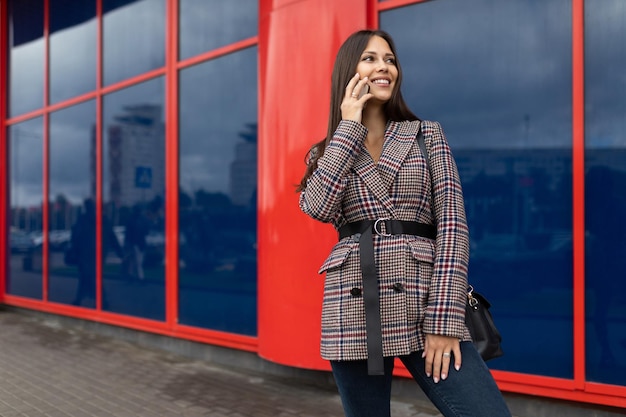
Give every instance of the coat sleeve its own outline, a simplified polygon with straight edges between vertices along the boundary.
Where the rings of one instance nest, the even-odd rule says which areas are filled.
[[[434,213],[437,224],[437,235],[433,275],[429,291],[429,296],[423,329],[425,333],[436,334],[462,338],[465,328],[465,306],[467,294],[467,273],[469,258],[469,233],[465,214],[463,194],[456,164],[442,129],[439,123],[433,123],[429,151],[434,201]]]
[[[299,206],[303,212],[315,219],[324,222],[331,222],[336,218],[340,210],[342,197],[347,181],[347,175],[353,166],[367,132],[366,127],[357,122],[344,120],[340,123],[331,140],[327,146],[323,155],[319,158],[317,168],[307,181],[305,190],[300,193]]]

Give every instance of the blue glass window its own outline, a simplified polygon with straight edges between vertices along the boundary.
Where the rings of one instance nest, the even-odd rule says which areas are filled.
[[[180,74],[180,197],[179,205],[180,249],[179,289],[179,322],[183,324],[249,335],[256,335],[256,269],[257,261],[256,244],[257,124],[257,48],[254,47],[182,70]]]
[[[97,24],[95,0],[88,0],[77,2],[73,0],[50,0],[50,102],[55,103],[96,89]]]
[[[626,199],[623,194],[626,187],[626,98],[626,49],[623,41],[626,37],[626,2],[619,0],[585,0],[585,110],[586,174],[585,185],[586,209],[586,293],[586,375],[588,380],[609,384],[626,385],[626,375],[622,371],[626,365],[626,283],[624,276],[626,269],[626,224],[623,217],[626,212]]]
[[[164,79],[159,77],[107,95],[103,101],[103,217],[102,221],[103,275],[103,308],[114,312],[158,320],[165,320],[165,272],[164,268],[165,242],[164,224],[165,154]]]
[[[43,0],[10,0],[8,4],[9,16],[9,91],[8,103],[10,116],[16,116],[42,107],[44,98],[43,89],[44,89],[45,45],[43,34],[44,25],[43,18]]]
[[[49,141],[49,261],[48,297],[50,301],[95,308],[96,284],[96,223],[93,211],[95,207],[95,191],[94,187],[96,179],[95,162],[95,137],[96,107],[94,101],[89,101],[50,114]]]
[[[258,33],[258,0],[240,0],[236,2],[228,2],[220,0],[180,0],[180,58],[183,59],[254,36]]]
[[[494,368],[518,372],[568,378],[573,377],[571,144],[572,138],[571,1],[499,2],[488,0],[438,0],[387,11],[380,14],[380,26],[395,38],[403,71],[403,94],[412,110],[421,118],[441,122],[454,153],[463,185],[471,241],[470,282],[493,302],[493,313],[503,335],[505,355],[489,364]]]
[[[104,55],[103,60],[104,84],[108,85],[164,66],[165,60],[165,0],[103,0],[104,25],[103,34],[103,45]]]
[[[42,213],[43,205],[43,119],[39,117],[9,127],[7,132],[9,145],[9,174],[10,211],[9,218],[10,234],[9,238],[10,250],[9,272],[7,282],[7,293],[37,299],[42,299],[42,239],[43,221]]]

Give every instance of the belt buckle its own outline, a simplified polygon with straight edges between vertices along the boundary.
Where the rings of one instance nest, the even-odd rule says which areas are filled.
[[[387,237],[391,236],[391,234],[389,233],[384,233],[381,231],[379,231],[378,226],[379,222],[389,220],[391,219],[385,218],[380,218],[375,221],[373,226],[373,230],[377,235]]]

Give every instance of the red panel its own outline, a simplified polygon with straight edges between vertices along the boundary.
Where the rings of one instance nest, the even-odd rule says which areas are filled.
[[[8,205],[7,183],[9,166],[8,162],[8,145],[6,139],[6,126],[5,122],[7,114],[5,86],[7,85],[7,77],[6,73],[7,63],[7,18],[7,1],[1,1],[0,4],[0,103],[0,302],[4,302],[6,283],[6,273],[8,269],[8,261],[7,256],[8,252],[7,243],[8,232],[7,227],[7,203]]]
[[[260,356],[272,361],[304,368],[327,369],[327,363],[320,358],[319,349],[320,323],[323,277],[316,273],[337,237],[332,227],[312,220],[300,212],[295,187],[304,172],[304,155],[312,144],[325,136],[330,98],[330,77],[336,53],[341,43],[354,31],[366,27],[367,11],[362,0],[311,0],[296,2],[262,1],[259,32],[260,63],[259,166],[259,227],[258,343]]]
[[[573,0],[572,7],[572,65],[573,71],[572,75],[573,83],[572,90],[573,136],[572,153],[573,175],[573,200],[572,204],[573,216],[573,267],[574,349],[574,378],[577,389],[584,389],[586,376],[585,371],[585,261],[585,183],[584,179],[585,149],[584,74],[584,0]]]
[[[103,126],[103,118],[102,94],[97,94],[96,111],[96,188],[95,192],[96,206],[96,219],[101,219],[103,218],[102,209],[103,211],[103,162],[102,156],[103,148],[103,138],[102,134]],[[103,268],[102,249],[102,222],[99,220],[96,223],[96,310],[102,310],[103,279],[102,268]],[[97,60],[97,87],[102,88],[102,67],[103,45],[102,0],[98,0],[96,4],[98,17]]]
[[[166,321],[169,327],[175,327],[178,320],[178,262],[173,260],[178,260],[179,237],[178,232],[178,194],[179,190],[178,161],[179,156],[178,139],[178,71],[177,67],[178,51],[178,2],[167,2],[167,8],[166,65],[166,149],[165,161],[166,175],[165,197],[166,205],[165,209],[166,217],[165,231],[166,235],[166,259],[171,260],[165,264],[166,288]]]
[[[102,95],[98,94],[96,102],[96,178],[95,182],[96,186],[95,195],[97,203],[96,206],[96,219],[102,219],[102,173],[103,169],[101,156],[103,147],[102,128],[102,114],[103,110],[102,101]],[[99,220],[96,225],[96,310],[102,310],[102,269],[101,246],[102,228],[101,223]],[[102,0],[96,1],[96,11],[98,19],[97,50],[97,65],[96,80],[98,89],[102,87],[102,70],[103,40],[102,31],[103,27],[102,20]]]
[[[263,2],[266,3],[271,10],[276,10],[285,6],[289,4],[294,3],[300,1],[300,0],[270,0]]]
[[[43,148],[42,152],[43,158],[43,173],[42,171],[43,185],[42,189],[43,193],[42,204],[43,204],[42,217],[42,234],[43,238],[42,251],[42,273],[43,277],[42,282],[42,297],[45,302],[48,298],[49,244],[49,169],[49,113],[44,113],[43,118]],[[43,92],[44,96],[43,100],[46,107],[49,103],[49,80],[48,76],[49,70],[49,56],[50,52],[49,29],[49,0],[44,1],[44,28],[45,50],[44,77],[43,84],[44,88]]]

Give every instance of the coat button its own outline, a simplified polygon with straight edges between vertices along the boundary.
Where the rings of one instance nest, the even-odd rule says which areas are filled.
[[[395,283],[392,287],[394,291],[399,293],[404,291],[404,287],[402,283]]]
[[[360,297],[362,294],[362,290],[359,288],[355,287],[350,290],[350,294],[355,297]]]

